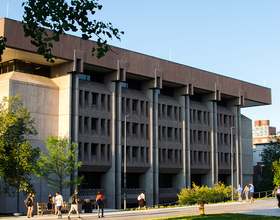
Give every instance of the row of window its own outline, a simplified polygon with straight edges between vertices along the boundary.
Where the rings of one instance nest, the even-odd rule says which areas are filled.
[[[234,127],[235,125],[235,117],[231,115],[221,114],[218,113],[217,116],[217,126],[220,127]]]
[[[210,155],[211,157],[211,152],[205,151],[192,151],[191,149],[190,154],[190,161],[191,165],[196,166],[202,165],[203,166],[210,166],[211,160]]]
[[[88,108],[101,111],[107,111],[109,112],[111,108],[111,96],[106,94],[97,93],[86,91],[84,91],[80,90],[79,104],[82,109],[86,109]]]
[[[190,123],[193,124],[197,124],[210,125],[210,112],[206,111],[198,110],[194,109],[190,109]]]
[[[158,118],[161,120],[181,121],[181,107],[168,105],[164,104],[158,104]]]
[[[210,132],[204,131],[194,130],[190,130],[190,144],[206,145],[210,145],[211,138],[210,136]]]
[[[41,76],[50,77],[50,67],[39,64],[34,63],[26,61],[14,59],[6,62],[0,63],[0,74],[1,74],[14,71],[32,74]]]
[[[158,151],[158,158],[159,164],[164,165],[182,165],[182,150],[176,149],[171,149],[159,148]]]
[[[219,152],[218,155],[218,165],[221,166],[231,166],[231,154],[229,153]],[[235,154],[233,154],[233,163],[235,167]]]
[[[122,113],[126,115],[134,116],[149,117],[149,102],[147,101],[134,99],[128,98],[123,97],[122,100]]]
[[[218,146],[223,146],[228,147],[232,146],[230,145],[233,144],[233,147],[235,147],[235,135],[233,135],[233,142],[232,144],[231,141],[231,134],[222,133],[218,133],[217,136],[218,136],[217,140],[218,142]]]
[[[137,139],[144,139],[149,140],[149,126],[148,124],[136,123],[130,122],[126,122],[126,134],[127,138],[132,139],[136,138]],[[122,122],[122,137],[124,137],[124,122]]]
[[[109,144],[88,143],[81,143],[83,142],[79,143],[79,161],[98,162],[110,162],[111,160],[111,145]]]
[[[182,130],[181,128],[161,126],[158,126],[158,140],[161,142],[171,142],[182,143]]]
[[[109,119],[96,118],[90,117],[86,117],[80,116],[79,119],[79,134],[82,135],[91,135],[102,136],[106,136],[110,137],[111,127],[111,120]]]
[[[126,154],[127,164],[147,164],[148,166],[149,162],[149,147],[131,146],[127,146]],[[122,163],[124,160],[124,146],[122,146]]]

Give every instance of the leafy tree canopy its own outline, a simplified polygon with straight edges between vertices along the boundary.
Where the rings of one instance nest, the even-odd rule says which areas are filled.
[[[32,136],[38,134],[34,126],[35,120],[31,118],[30,113],[27,109],[23,107],[20,95],[16,95],[16,96],[8,98],[4,97],[0,106],[0,178],[4,183],[3,192],[12,195],[17,187],[18,156],[18,144],[19,146],[19,167],[20,191],[29,192],[34,191],[29,175],[32,173],[33,165],[36,161],[39,155],[39,148],[32,148],[31,143],[25,138],[28,136]]]
[[[40,157],[33,171],[36,176],[45,180],[47,184],[51,189],[56,190],[60,190],[61,194],[64,188],[68,188],[72,186],[81,182],[81,178],[75,175],[75,170],[82,166],[82,162],[78,162],[78,155],[76,154],[77,150],[77,144],[73,142],[70,145],[67,138],[62,138],[55,136],[51,136],[44,140],[46,144],[47,153],[45,154],[42,150],[40,153]],[[69,177],[72,176],[72,179]]]
[[[67,31],[71,31],[75,32],[79,30],[82,32],[81,38],[86,41],[94,36],[97,38],[97,48],[93,47],[92,50],[92,56],[96,55],[98,59],[104,56],[106,52],[110,51],[111,49],[106,40],[101,37],[112,39],[115,38],[121,40],[120,35],[125,33],[113,27],[112,23],[105,23],[101,21],[93,20],[94,21],[89,20],[89,15],[94,15],[97,10],[101,10],[102,6],[95,0],[71,0],[70,4],[65,0],[30,0],[23,2],[24,12],[23,18],[25,37],[31,36],[31,43],[38,48],[37,52],[44,56],[45,59],[53,63],[55,57],[51,52],[53,46],[52,41],[59,42],[61,34],[65,34]],[[5,44],[4,37],[0,42],[4,46],[0,47],[0,62],[1,60],[1,56],[5,47],[4,42]],[[47,33],[46,28],[52,31],[51,35]]]
[[[272,164],[274,161],[278,161],[280,158],[280,139],[278,136],[274,136],[263,150],[261,154],[262,161],[264,166],[262,167],[261,178],[257,186],[259,191],[270,190],[274,188],[274,182],[273,184],[274,174],[272,168],[273,168]]]

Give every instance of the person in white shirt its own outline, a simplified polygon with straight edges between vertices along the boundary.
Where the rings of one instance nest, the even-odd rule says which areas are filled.
[[[55,203],[56,201],[57,210],[57,214],[59,219],[63,218],[62,217],[61,213],[61,209],[63,204],[63,197],[58,193],[60,192],[56,192]]]

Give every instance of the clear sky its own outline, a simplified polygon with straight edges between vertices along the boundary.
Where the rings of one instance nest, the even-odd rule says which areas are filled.
[[[107,22],[112,22],[114,26],[121,30],[125,31],[121,42],[114,40],[109,42],[109,44],[130,50],[179,63],[267,87],[272,89],[272,105],[242,109],[242,113],[253,120],[270,120],[270,125],[276,126],[277,131],[280,131],[280,120],[279,113],[280,101],[278,97],[280,90],[280,0],[176,0],[172,1],[162,0],[98,0],[104,8],[96,13],[95,18]],[[22,21],[23,8],[21,6],[23,0],[1,0],[0,17],[6,17]]]

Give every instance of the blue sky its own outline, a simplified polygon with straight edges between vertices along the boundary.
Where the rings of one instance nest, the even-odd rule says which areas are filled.
[[[280,101],[278,97],[280,90],[280,0],[274,0],[177,0],[173,1],[159,0],[98,0],[104,8],[96,13],[95,18],[107,22],[112,22],[114,26],[126,32],[121,41],[113,40],[109,44],[167,60],[186,65],[267,87],[272,89],[272,105],[242,109],[242,113],[253,120],[269,119],[271,125],[276,127],[280,132],[280,119],[278,111]],[[7,3],[9,3],[8,17],[17,20],[22,20],[23,9],[21,0],[1,0],[0,17],[7,17]]]

